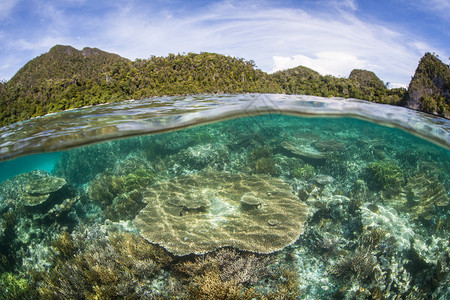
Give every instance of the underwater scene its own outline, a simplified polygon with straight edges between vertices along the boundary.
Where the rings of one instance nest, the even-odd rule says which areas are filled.
[[[171,131],[127,137],[56,152],[28,155],[0,162],[0,299],[450,299],[450,227],[449,210],[450,176],[450,152],[447,147],[433,143],[396,127],[347,116],[304,116],[262,113],[257,115],[212,121]]]

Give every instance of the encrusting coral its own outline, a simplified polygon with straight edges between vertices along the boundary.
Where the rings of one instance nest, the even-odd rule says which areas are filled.
[[[266,175],[255,175],[233,174],[225,172],[208,171],[195,174],[176,177],[170,181],[154,184],[144,194],[144,201],[148,204],[134,220],[135,226],[141,230],[141,235],[149,241],[160,245],[176,255],[199,254],[205,253],[221,247],[230,246],[243,250],[261,253],[269,253],[280,250],[296,241],[303,231],[307,213],[307,207],[292,192],[290,186],[278,178],[273,178]],[[248,205],[249,198],[257,198],[261,202],[257,205]]]

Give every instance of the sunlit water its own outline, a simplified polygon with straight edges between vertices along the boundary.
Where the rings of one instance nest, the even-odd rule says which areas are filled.
[[[350,298],[375,299],[402,297],[444,299],[449,297],[450,268],[449,241],[450,144],[449,137],[450,121],[405,109],[352,100],[299,96],[265,95],[239,95],[159,98],[125,102],[70,111],[0,128],[0,182],[0,272],[18,280],[25,278],[35,293],[34,298],[66,296],[86,298],[111,296],[161,297],[209,297],[208,288],[238,291],[242,298],[254,287],[254,298],[276,299],[275,294],[306,299]],[[136,263],[127,262],[127,273],[122,270],[124,244],[109,236],[111,232],[135,234],[174,253],[171,263],[158,261],[149,256],[144,264],[140,255],[126,252]],[[233,228],[241,216],[252,216],[269,211],[277,199],[279,185],[308,211],[297,208],[302,225],[295,224],[291,211],[278,211],[259,224],[258,218],[247,228]],[[198,265],[201,256],[235,267],[233,271],[222,266],[186,271],[186,265]],[[67,232],[75,250],[70,255],[60,254],[57,241],[61,241]],[[282,226],[287,234],[285,241],[265,234]],[[247,250],[225,255],[213,250],[215,244],[228,249]],[[207,227],[194,230],[196,217],[210,223]],[[5,295],[12,295],[4,275],[0,287]],[[254,186],[244,190],[232,188],[237,178],[245,186]],[[109,279],[101,279],[100,270],[103,265],[110,272]],[[179,254],[212,252],[212,254],[191,255],[180,259]],[[249,232],[244,242],[236,231]],[[150,268],[148,261],[154,259],[160,267]],[[217,242],[223,232],[231,238]],[[264,253],[251,257],[246,251]],[[48,277],[30,275],[43,271]],[[217,178],[217,184],[211,184],[207,178]],[[81,260],[87,263],[74,272]],[[209,287],[210,280],[221,286]],[[176,215],[166,215],[174,207]],[[55,280],[62,275],[66,280]]]

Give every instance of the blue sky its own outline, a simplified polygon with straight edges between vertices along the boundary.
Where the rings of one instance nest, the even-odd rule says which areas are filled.
[[[85,47],[96,47],[132,59],[165,56],[169,53],[183,53],[209,51],[254,60],[257,66],[264,71],[269,72],[304,65],[325,74],[347,77],[354,67],[373,71],[385,82],[389,82],[391,87],[404,86],[408,84],[420,58],[427,52],[436,53],[446,64],[450,64],[450,0],[376,0],[308,0],[302,1],[228,0],[206,1],[152,0],[111,1],[103,0],[0,0],[0,80],[8,80],[29,60],[47,51],[56,44],[71,45],[78,49]]]

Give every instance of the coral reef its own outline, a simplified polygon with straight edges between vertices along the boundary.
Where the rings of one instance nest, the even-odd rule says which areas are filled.
[[[395,161],[381,160],[383,161],[379,161],[370,163],[366,169],[367,179],[368,184],[369,188],[377,190],[384,190],[397,189],[401,187],[404,182],[403,173]]]
[[[300,118],[270,115],[233,120],[171,132],[114,141],[64,152],[54,172],[35,171],[17,176],[0,184],[0,299],[361,299],[449,299],[450,267],[449,168],[448,151],[396,129],[377,126],[360,120]]]
[[[136,169],[126,175],[111,175],[106,172],[99,175],[92,181],[89,187],[89,197],[104,210],[105,217],[114,221],[133,219],[136,215],[145,205],[142,201],[142,191],[154,181],[154,176],[153,172],[147,169]]]
[[[9,300],[33,299],[37,296],[33,286],[29,283],[27,279],[19,277],[11,273],[6,272],[1,274],[0,281],[0,295],[2,299]]]
[[[75,194],[63,178],[53,177],[47,171],[36,170],[31,172],[18,175],[0,184],[0,196],[5,204],[14,210],[18,210],[24,208],[26,212],[40,215],[42,217],[56,217],[69,210],[76,200]]]
[[[248,158],[249,163],[248,164],[250,169],[250,173],[257,174],[263,174],[276,175],[277,171],[273,159],[273,154],[271,148],[267,146],[257,147],[255,148],[249,153]]]
[[[64,233],[53,243],[54,253],[54,264],[48,273],[44,274],[42,285],[39,289],[40,296],[45,299],[108,299],[123,297],[136,299],[141,298],[150,298],[153,293],[150,281],[160,269],[164,265],[172,260],[171,256],[159,247],[151,244],[140,237],[127,233],[114,233],[104,232],[99,229],[92,228],[70,234]]]
[[[312,162],[324,160],[326,157],[325,153],[319,151],[315,148],[309,144],[295,143],[287,141],[283,141],[281,144],[282,147],[289,152],[300,157],[304,159],[309,160]]]
[[[421,174],[415,176],[409,180],[406,189],[409,211],[413,219],[422,218],[429,220],[434,216],[434,207],[444,207],[449,205],[449,200],[445,188],[435,176],[427,174]]]
[[[291,172],[292,177],[299,179],[305,180],[307,181],[311,179],[314,175],[314,167],[308,164],[306,164],[302,166],[294,169]]]
[[[134,220],[134,224],[141,229],[142,236],[151,242],[161,245],[176,255],[184,255],[192,253],[200,254],[226,246],[232,246],[242,250],[266,253],[277,251],[296,241],[302,232],[307,212],[306,205],[293,195],[289,186],[281,180],[262,175],[255,175],[233,174],[225,172],[215,172],[211,171],[185,176],[181,176],[169,181],[155,184],[145,192],[144,201],[148,204]],[[242,206],[241,197],[247,198],[249,191],[262,202],[252,209]]]

